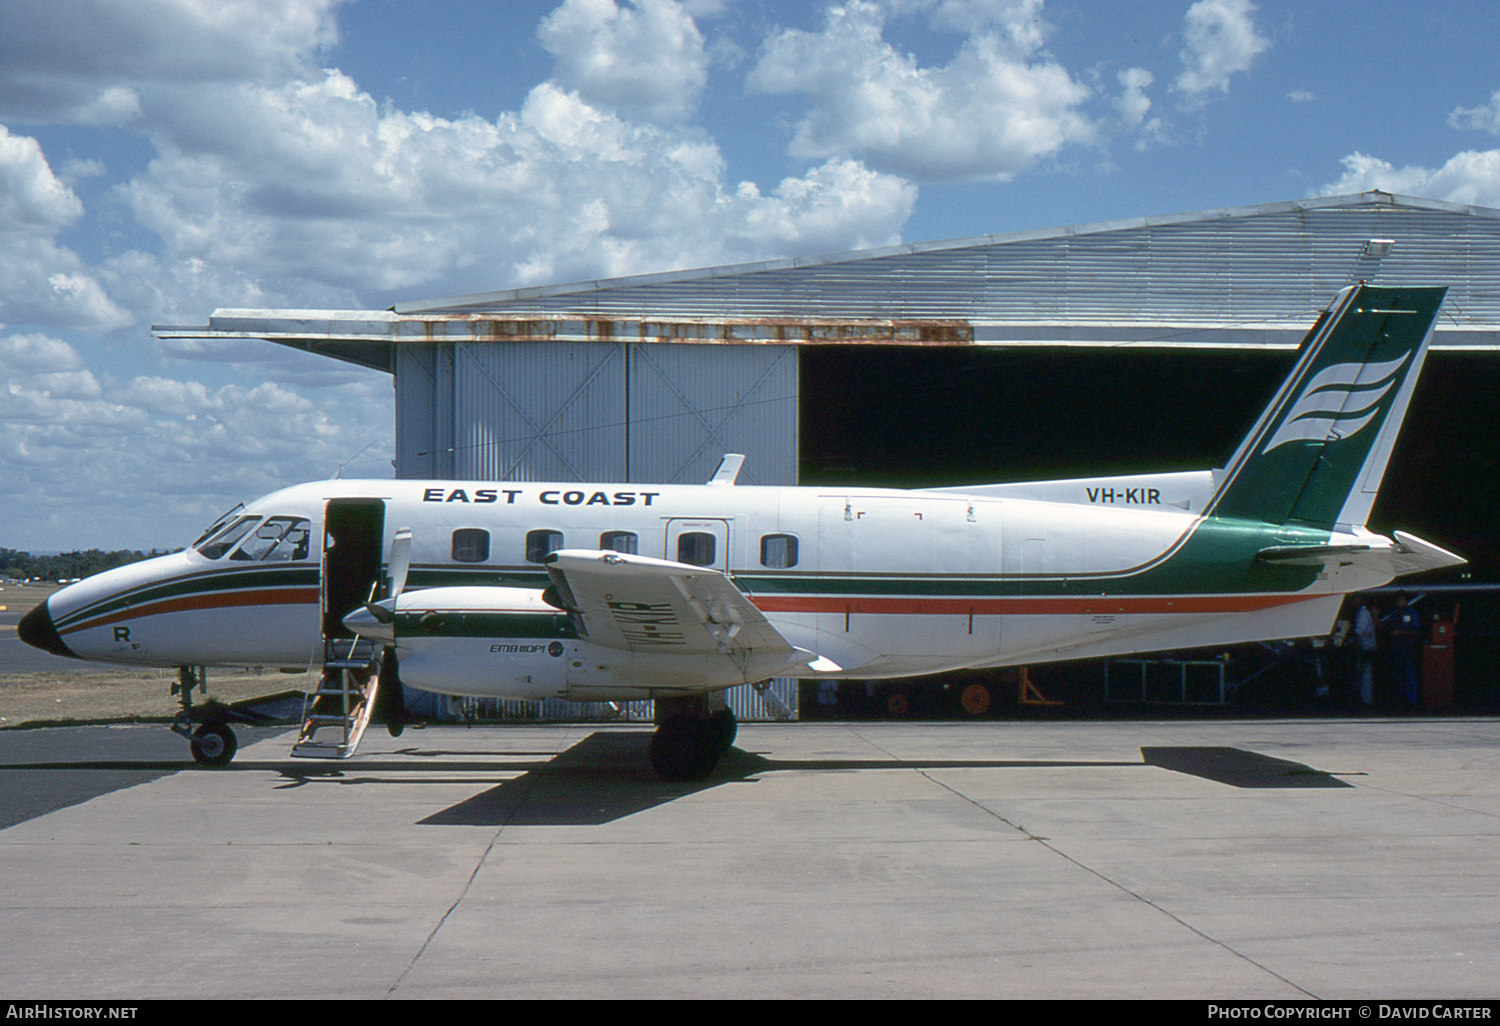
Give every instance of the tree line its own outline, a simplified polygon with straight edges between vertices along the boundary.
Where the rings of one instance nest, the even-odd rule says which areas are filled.
[[[54,582],[87,577],[100,572],[156,556],[168,554],[168,550],[119,550],[108,552],[96,549],[48,555],[33,555],[27,552],[0,547],[0,578],[19,580],[38,578]]]

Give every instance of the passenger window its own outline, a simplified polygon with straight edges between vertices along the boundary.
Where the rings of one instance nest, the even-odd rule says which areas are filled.
[[[253,516],[243,516],[229,524],[197,546],[197,552],[210,559],[220,558],[242,539],[261,518]]]
[[[701,532],[685,532],[678,537],[677,562],[700,566],[711,566],[716,560],[716,537],[712,534]]]
[[[485,529],[458,529],[453,532],[451,552],[453,560],[457,562],[478,563],[488,560],[490,552],[490,533]]]
[[[623,531],[612,531],[601,534],[599,544],[600,550],[613,551],[629,554],[636,554],[638,550],[638,538],[635,533]]]
[[[309,521],[305,518],[280,516],[268,518],[231,556],[232,560],[262,562],[287,562],[307,559],[309,540]]]
[[[769,568],[788,568],[796,566],[798,562],[798,537],[786,534],[764,535],[761,540],[761,564]]]
[[[547,555],[563,547],[564,539],[562,532],[552,530],[541,529],[527,532],[525,558],[528,562],[537,563],[543,563]]]

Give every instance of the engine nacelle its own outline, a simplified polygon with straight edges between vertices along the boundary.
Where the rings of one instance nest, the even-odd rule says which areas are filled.
[[[355,633],[395,648],[402,682],[413,687],[448,694],[533,700],[551,697],[565,697],[567,655],[579,643],[569,615],[544,601],[540,590],[494,587],[451,587],[403,592],[393,603],[389,599],[352,612],[343,622]]]
[[[540,590],[497,587],[452,587],[403,592],[397,599],[373,603],[349,614],[343,621],[355,633],[395,649],[402,684],[444,694],[533,700],[560,698],[576,701],[622,701],[698,693],[744,682],[725,670],[731,666],[713,654],[640,653],[600,646],[580,637],[571,615],[546,602]]]

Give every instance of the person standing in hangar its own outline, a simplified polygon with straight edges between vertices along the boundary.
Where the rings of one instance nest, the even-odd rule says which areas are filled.
[[[1386,616],[1381,625],[1389,631],[1390,642],[1391,665],[1402,704],[1413,710],[1419,706],[1420,698],[1416,664],[1418,643],[1420,634],[1420,616],[1408,603],[1405,592],[1398,595],[1396,609]]]
[[[1356,646],[1357,690],[1359,703],[1366,709],[1372,707],[1374,697],[1373,682],[1377,643],[1376,618],[1369,601],[1361,601],[1356,612],[1353,631]]]

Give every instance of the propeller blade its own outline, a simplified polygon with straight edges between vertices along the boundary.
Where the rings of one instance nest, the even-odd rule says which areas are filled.
[[[396,532],[393,540],[388,568],[390,587],[388,598],[392,600],[398,598],[404,589],[409,568],[412,533],[410,527],[403,527]]]
[[[390,735],[397,738],[401,735],[409,719],[406,709],[403,689],[399,679],[399,671],[397,654],[395,648],[387,647],[382,650],[380,669],[380,687],[377,691],[374,715],[377,721],[384,722]]]

